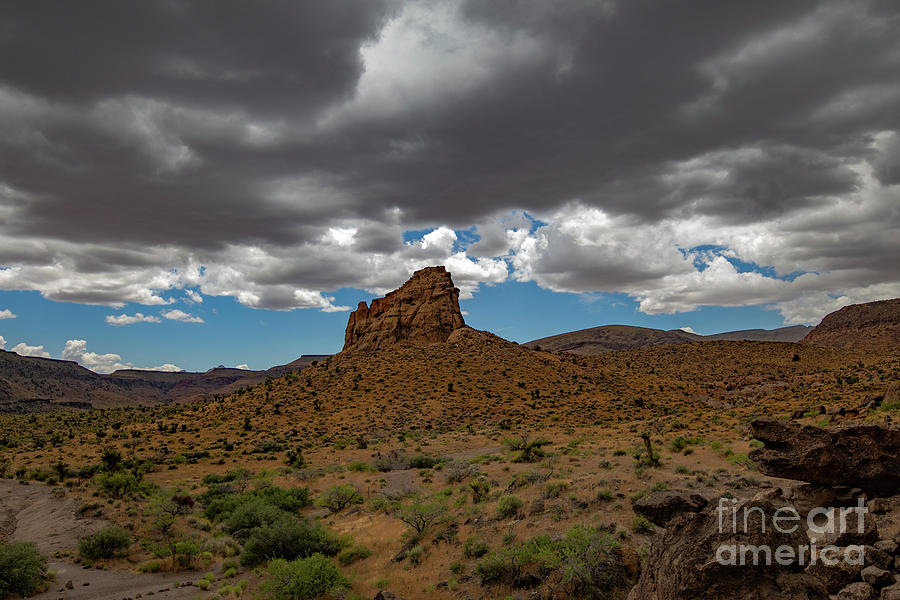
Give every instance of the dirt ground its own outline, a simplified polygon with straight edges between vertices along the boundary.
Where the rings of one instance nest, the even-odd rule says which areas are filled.
[[[52,496],[50,487],[37,483],[25,485],[9,480],[0,480],[0,542],[33,542],[43,554],[48,556],[76,548],[80,537],[87,535],[108,524],[103,520],[78,516],[76,500],[72,498],[59,499]],[[53,560],[47,566],[58,574],[48,590],[32,597],[41,600],[57,599],[74,600],[120,600],[147,596],[150,591],[154,597],[176,600],[195,598],[199,590],[194,586],[176,587],[180,583],[188,581],[192,574],[142,574],[125,571],[88,569],[67,561]],[[71,582],[71,589],[67,589],[67,582]]]

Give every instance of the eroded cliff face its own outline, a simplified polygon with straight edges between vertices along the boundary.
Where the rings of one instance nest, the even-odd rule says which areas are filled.
[[[847,306],[825,316],[819,325],[803,338],[802,343],[810,343],[819,345],[855,348],[892,348],[900,344],[900,298]]]
[[[442,266],[424,268],[415,272],[410,279],[398,289],[381,298],[373,300],[370,307],[363,301],[349,318],[345,334],[344,351],[351,350],[364,351],[380,349],[401,341],[408,341],[422,346],[445,342],[454,331],[465,325],[458,303],[459,289],[454,286],[450,273]]]

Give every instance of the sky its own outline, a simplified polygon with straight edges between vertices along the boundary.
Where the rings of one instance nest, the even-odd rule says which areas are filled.
[[[123,367],[202,370],[218,365],[266,368],[306,354],[340,351],[348,310],[401,285],[418,267],[443,264],[453,273],[468,324],[518,342],[612,322],[663,328],[689,327],[698,333],[810,323],[847,304],[900,296],[900,7],[895,1],[720,2],[499,0],[283,2],[149,0],[145,2],[12,0],[0,4],[0,349],[75,361],[100,373]]]

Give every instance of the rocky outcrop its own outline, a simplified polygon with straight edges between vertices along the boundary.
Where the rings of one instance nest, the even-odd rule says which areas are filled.
[[[644,515],[656,525],[665,526],[676,516],[685,512],[699,512],[708,504],[708,500],[699,494],[687,491],[677,490],[664,490],[651,493],[632,504],[634,512]]]
[[[765,447],[751,451],[750,458],[765,475],[833,486],[842,485],[860,488],[874,495],[893,495],[900,491],[900,430],[888,429],[872,424],[867,424],[828,429],[769,418],[759,418],[751,423],[752,436],[764,443]]]
[[[804,338],[801,342],[829,346],[860,348],[877,348],[896,347],[900,342],[900,298],[847,306],[825,316],[819,325]]]
[[[373,300],[370,307],[363,301],[349,318],[345,334],[344,351],[353,350],[362,351],[377,350],[405,340],[418,345],[428,345],[445,342],[455,330],[465,326],[458,302],[459,289],[454,286],[450,273],[442,266],[425,268],[415,272],[410,279],[398,289],[381,298]]]
[[[753,509],[746,532],[741,528],[736,532],[727,527],[721,529],[715,506],[711,505],[699,513],[683,513],[675,517],[661,536],[655,539],[636,586],[630,592],[627,600],[694,600],[700,598],[707,600],[828,600],[829,596],[822,583],[810,574],[804,573],[799,565],[779,565],[725,564],[717,558],[717,551],[723,546],[749,545],[776,548],[782,545],[797,547],[808,543],[806,536],[799,530],[789,534],[777,532],[771,527],[763,529],[758,519],[759,512]],[[777,507],[768,501],[756,501],[741,505],[738,509],[757,507],[763,510],[770,521]]]

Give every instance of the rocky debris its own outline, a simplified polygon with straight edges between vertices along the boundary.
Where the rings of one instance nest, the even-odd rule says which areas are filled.
[[[881,592],[879,600],[900,600],[900,582],[884,588]]]
[[[374,600],[403,600],[403,599],[391,592],[382,590],[375,595]]]
[[[833,564],[824,564],[821,562],[809,565],[806,569],[806,573],[816,578],[823,583],[827,591],[832,594],[837,593],[842,589],[860,579],[860,575],[865,565],[863,564],[852,564],[841,559]],[[842,555],[844,550],[842,547],[840,551]]]
[[[878,530],[873,516],[868,512],[863,512],[861,524],[857,513],[853,513],[846,517],[846,526],[842,532],[839,526],[832,532],[828,532],[820,536],[811,535],[811,537],[820,537],[817,541],[820,545],[831,545],[840,546],[873,544],[878,541]],[[836,507],[831,515],[832,523],[841,524],[841,509]]]
[[[862,582],[858,582],[849,585],[839,591],[837,595],[837,600],[873,600],[877,597],[874,588],[869,584]]]
[[[352,350],[365,351],[380,349],[404,340],[419,345],[429,345],[447,341],[451,333],[465,325],[458,302],[459,289],[454,286],[450,273],[442,266],[425,268],[415,272],[410,279],[398,289],[381,298],[373,300],[370,307],[364,302],[360,302],[357,309],[350,315],[346,329],[344,351]]]
[[[761,528],[759,511],[752,509],[746,531],[741,526],[736,533],[727,527],[720,531],[716,507],[712,504],[699,513],[683,513],[673,518],[666,530],[654,541],[639,580],[628,596],[628,600],[694,600],[699,597],[708,600],[828,600],[829,596],[822,582],[812,575],[803,572],[798,564],[762,566],[722,564],[717,558],[717,550],[722,546],[738,545],[768,546],[774,549],[784,544],[795,548],[808,543],[806,536],[799,528],[791,533],[776,532],[772,527]],[[778,506],[768,501],[751,501],[740,504],[738,511],[755,507],[762,509],[770,520]]]
[[[847,306],[825,316],[819,325],[804,337],[800,342],[829,346],[863,348],[895,345],[900,343],[900,298]]]
[[[685,512],[699,512],[708,504],[708,500],[699,494],[681,490],[664,490],[651,493],[634,503],[633,510],[643,515],[656,525],[664,526],[676,516]]]
[[[900,429],[889,429],[873,424],[852,425],[847,427],[827,429],[770,418],[760,418],[753,421],[750,426],[753,437],[763,442],[766,447],[753,450],[748,457],[767,475],[827,485],[842,485],[858,487],[874,495],[893,495],[900,491]]]
[[[893,578],[891,572],[873,565],[872,565],[862,569],[861,574],[863,581],[873,586],[880,587],[893,582]]]

